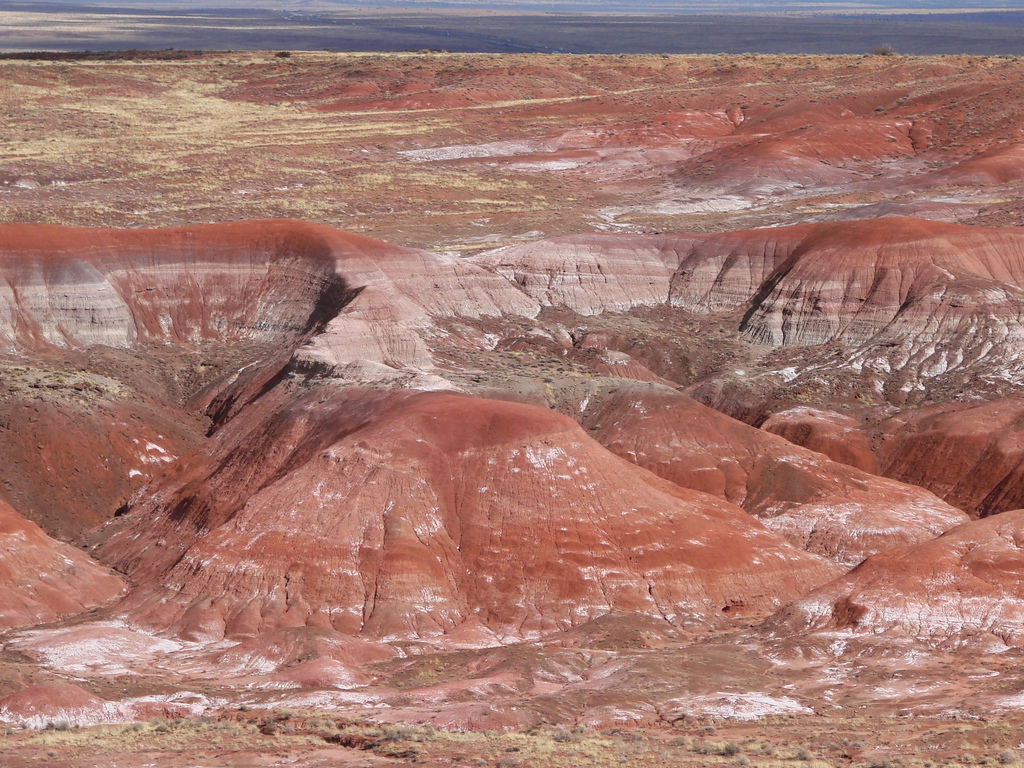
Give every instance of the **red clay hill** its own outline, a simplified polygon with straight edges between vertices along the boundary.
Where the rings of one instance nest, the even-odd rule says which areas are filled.
[[[108,535],[98,554],[138,584],[120,610],[151,627],[169,627],[185,638],[216,640],[291,626],[321,626],[373,638],[436,637],[470,622],[507,641],[571,627],[611,611],[633,611],[684,624],[713,625],[734,614],[762,614],[836,575],[839,568],[792,547],[737,507],[717,498],[674,485],[608,453],[568,418],[535,407],[452,394],[329,390],[291,396],[273,392],[242,413],[143,495]]]
[[[983,517],[1021,508],[1024,503],[1024,456],[1022,399],[1021,395],[1011,395],[982,403],[953,403],[930,407],[895,416],[879,425],[876,436],[877,451],[884,474],[927,488],[974,517]]]
[[[581,421],[593,437],[613,452],[679,485],[713,494],[742,507],[796,545],[849,566],[858,564],[867,556],[905,544],[928,540],[968,520],[964,514],[922,489],[866,473],[729,418],[666,387],[616,386],[614,392],[596,394]]]
[[[124,582],[69,545],[56,541],[48,536],[36,525],[26,520],[7,504],[0,500],[0,630],[53,621],[109,602],[125,590]]]
[[[349,702],[392,701],[403,675],[432,653],[446,669],[469,669],[473,662],[443,654],[488,646],[497,662],[549,668],[547,653],[581,652],[570,666],[598,664],[583,645],[608,625],[634,645],[655,637],[667,660],[697,635],[714,645],[694,654],[850,630],[894,632],[924,648],[976,638],[1018,644],[1013,600],[1019,553],[1012,545],[1018,495],[1016,371],[1024,369],[1024,231],[893,218],[706,233],[587,235],[509,246],[467,258],[395,246],[315,224],[278,220],[159,230],[85,230],[19,225],[0,226],[0,431],[7,560],[6,647],[57,675],[104,676],[144,670],[238,693],[327,689]],[[99,648],[145,648],[119,667],[96,657]],[[466,680],[401,703],[468,695]],[[98,688],[84,690],[118,717],[128,712]],[[597,666],[571,684],[605,686]],[[81,545],[117,576],[47,533]],[[96,608],[64,625],[23,629]]]
[[[771,622],[776,632],[801,632],[811,629],[846,629],[869,634],[897,631],[951,649],[967,643],[976,649],[1018,647],[1024,644],[1024,607],[1020,599],[1024,576],[1024,510],[1016,510],[960,526],[934,540],[897,549],[873,557],[843,577],[816,590],[781,611]]]
[[[231,379],[250,367],[273,374],[302,346],[295,364],[309,369],[351,366],[370,379],[422,375],[433,366],[423,335],[433,315],[532,315],[537,305],[499,277],[454,259],[396,247],[322,226],[293,221],[260,221],[159,230],[112,230],[0,224],[0,350],[11,357],[0,397],[6,404],[0,416],[0,433],[13,437],[0,443],[0,455],[8,465],[4,495],[52,533],[73,537],[104,520],[161,467],[200,442],[208,426],[188,400],[204,386]]]

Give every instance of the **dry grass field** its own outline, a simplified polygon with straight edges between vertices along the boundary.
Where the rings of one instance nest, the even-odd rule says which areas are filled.
[[[867,717],[772,717],[755,723],[694,721],[641,731],[631,729],[535,728],[520,732],[451,732],[424,726],[381,725],[329,716],[280,710],[268,715],[234,711],[216,719],[154,720],[149,723],[6,733],[0,737],[5,766],[16,768],[41,764],[71,768],[100,765],[122,768],[193,765],[217,767],[292,765],[305,767],[407,765],[512,768],[569,768],[630,766],[634,768],[753,766],[760,768],[829,768],[848,765],[930,768],[934,766],[1003,766],[1019,764],[1024,725],[1017,723],[953,722],[946,720],[898,720]]]
[[[932,193],[932,183],[908,184],[971,154],[1007,144],[1018,132],[1000,105],[1017,101],[1023,68],[1014,58],[839,56],[542,57],[457,54],[163,53],[57,61],[1,60],[0,99],[6,117],[0,132],[0,220],[138,227],[274,217],[305,218],[402,244],[467,252],[499,244],[586,231],[714,230],[849,215],[877,215],[879,206],[962,221],[981,215],[1012,224],[1017,181],[957,193],[958,199]],[[802,123],[848,108],[882,132],[924,125],[930,136],[914,157],[858,156],[856,146],[835,149],[850,155],[819,159],[800,133]],[[724,178],[749,147],[765,154],[756,173],[767,180],[763,189],[708,185],[705,178]],[[787,156],[810,157],[819,167],[805,180],[788,178]],[[844,176],[842,184],[813,176],[821,170]],[[727,112],[746,121],[735,136]]]

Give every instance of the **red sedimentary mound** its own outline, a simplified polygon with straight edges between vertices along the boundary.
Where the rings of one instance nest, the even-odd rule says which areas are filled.
[[[138,489],[199,442],[206,427],[201,420],[145,394],[141,394],[106,376],[29,369],[12,377],[18,390],[0,396],[0,466],[4,466],[4,493],[21,512],[54,536],[69,540],[108,519]]]
[[[897,405],[918,399],[938,381],[948,387],[997,389],[1006,380],[1024,373],[1024,229],[971,227],[917,219],[892,217],[761,229],[706,235],[655,236],[607,235],[565,238],[496,250],[473,258],[474,262],[499,272],[543,305],[563,306],[585,315],[664,303],[696,314],[722,316],[752,342],[776,347],[810,347],[838,343],[846,347],[814,367],[818,378],[843,375]],[[786,375],[793,378],[804,372],[796,366]]]
[[[300,335],[338,310],[352,288],[335,275],[330,229],[296,222],[242,222],[162,230],[88,229],[28,224],[6,224],[0,227],[0,270],[5,282],[0,292],[0,341],[9,349],[104,345],[122,348],[146,341],[186,343],[215,339],[236,340],[246,338],[273,340]],[[355,237],[345,243],[352,250],[373,242]]]
[[[852,111],[839,107],[831,112],[822,109],[808,110],[772,120],[740,125],[736,141],[708,152],[680,165],[674,176],[682,185],[742,194],[763,194],[800,187],[811,187],[859,180],[856,168],[915,155],[910,120],[856,117]]]
[[[564,306],[583,315],[626,310],[634,307],[664,304],[668,301],[670,282],[680,262],[700,236],[665,236],[579,235],[499,248],[471,258],[471,262],[495,271],[513,282],[544,306]]]
[[[731,612],[761,612],[833,576],[836,567],[791,547],[733,505],[671,484],[605,451],[568,418],[535,407],[440,393],[315,390],[290,400],[284,395],[269,395],[234,419],[143,498],[102,548],[103,557],[126,571],[141,586],[121,605],[137,619],[191,637],[244,636],[281,627],[311,625],[372,637],[439,636],[471,619],[504,637],[520,637],[572,626],[613,610],[637,611],[680,621],[714,621]]]
[[[783,437],[796,445],[824,454],[834,461],[851,466],[872,474],[877,473],[877,461],[861,423],[854,418],[831,411],[806,406],[793,408],[775,413],[761,424],[761,429]]]
[[[1024,229],[968,227],[903,217],[787,227],[716,235],[695,246],[672,280],[671,304],[699,313],[744,312],[738,328],[750,342],[774,346],[812,347],[827,344],[839,345],[803,369],[794,367],[788,375],[815,379],[832,389],[837,378],[856,383],[861,392],[898,405],[917,402],[935,390],[995,393],[1024,372]]]
[[[65,682],[52,682],[29,686],[0,699],[0,722],[15,723],[26,728],[40,729],[55,726],[62,728],[85,726],[132,721],[144,721],[159,717],[170,718],[195,717],[207,709],[210,701],[197,694],[180,697],[155,695],[111,701],[90,693],[80,686]]]
[[[474,265],[300,221],[255,221],[158,230],[110,230],[22,224],[0,224],[0,352],[39,354],[61,363],[54,368],[18,366],[0,389],[0,399],[12,403],[0,416],[0,433],[18,434],[18,440],[0,441],[0,457],[8,467],[6,496],[53,534],[71,537],[106,519],[162,465],[194,446],[206,427],[174,402],[191,394],[178,384],[204,357],[186,358],[188,353],[222,355],[241,364],[295,354],[294,364],[302,369],[357,366],[357,373],[374,379],[423,374],[433,364],[423,336],[436,316],[533,315],[538,305],[502,278]],[[159,370],[179,397],[163,397]],[[92,354],[103,346],[114,363]],[[126,365],[148,373],[123,375]]]
[[[1024,179],[1024,144],[1013,144],[1008,146],[1000,146],[931,174],[926,177],[926,184],[930,186],[939,183],[958,185],[977,185],[982,186],[1006,184]]]
[[[226,651],[218,652],[213,658],[218,673],[262,678],[259,683],[260,687],[275,688],[309,687],[318,688],[352,688],[368,684],[373,678],[359,669],[363,665],[392,658],[398,653],[394,648],[344,635],[329,629],[310,627],[297,627],[268,632],[260,636],[243,640]]]
[[[536,305],[496,276],[459,260],[395,246],[323,226],[298,221],[270,220],[156,230],[115,230],[15,224],[0,225],[0,272],[6,284],[0,290],[0,349],[32,349],[100,344],[125,347],[141,342],[196,343],[211,340],[294,341],[325,325],[347,307],[344,328],[349,337],[347,357],[362,356],[387,363],[419,360],[423,343],[411,328],[433,315],[470,315],[536,312]]]
[[[15,722],[30,728],[42,728],[50,724],[67,726],[88,725],[110,722],[117,722],[125,719],[125,714],[118,705],[90,693],[79,686],[68,683],[47,683],[28,687],[0,699],[0,721]]]
[[[1024,644],[1024,602],[1020,599],[1024,588],[1024,510],[1016,510],[961,526],[934,540],[874,556],[848,574],[816,590],[779,612],[770,624],[778,631],[795,632],[821,628],[850,628],[869,633],[900,631],[939,645],[956,646],[969,641],[991,646]]]
[[[883,474],[926,488],[976,518],[1023,507],[1024,503],[1024,395],[1011,395],[981,404],[949,404],[916,410],[894,417],[883,423],[878,441]]]
[[[743,327],[749,338],[774,345],[819,344],[840,338],[850,346],[867,341],[899,317],[900,334],[918,341],[935,340],[955,329],[957,314],[968,316],[976,311],[967,303],[987,290],[1010,287],[1015,303],[1002,311],[1016,317],[1019,313],[1020,286],[1024,285],[1024,230],[1013,228],[988,229],[896,217],[734,232],[708,238],[685,257],[673,279],[672,304],[697,311],[716,311],[749,304]],[[927,329],[928,320],[944,320],[938,329]],[[998,305],[1000,297],[991,297],[985,304]]]
[[[243,671],[256,672],[263,671],[268,666],[278,669],[293,667],[305,660],[324,658],[354,667],[394,657],[398,651],[387,645],[374,643],[344,635],[330,629],[311,627],[294,627],[267,632],[259,636],[245,639],[228,649],[217,654],[216,659],[219,666],[238,668]]]
[[[872,554],[913,542],[925,541],[967,520],[966,516],[926,491],[869,474],[798,447],[781,438],[739,422],[668,389],[623,389],[596,399],[596,404],[586,411],[583,422],[593,436],[611,451],[677,484],[711,493],[741,506],[798,545],[851,566]]]
[[[46,535],[38,526],[26,520],[7,504],[0,500],[0,629],[53,621],[63,616],[74,614],[107,602],[122,592],[125,585],[119,578],[109,573],[81,552]]]

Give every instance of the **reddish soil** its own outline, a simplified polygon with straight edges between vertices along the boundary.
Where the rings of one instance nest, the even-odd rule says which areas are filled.
[[[48,536],[37,526],[24,518],[0,500],[0,623],[0,629],[46,623],[102,605],[121,595],[125,589],[124,582],[75,549]]]
[[[1011,762],[1021,736],[1021,472],[1019,383],[1024,375],[1024,239],[1016,122],[1024,70],[1015,59],[868,57],[574,57],[222,53],[169,58],[2,63],[11,124],[0,176],[0,257],[0,712],[20,766],[55,751],[57,764],[172,764],[179,749],[213,765],[271,764],[259,749],[272,742],[295,764],[471,763],[572,765],[824,761],[839,765]],[[901,729],[897,746],[875,717]],[[825,722],[828,737],[799,740]]]
[[[671,390],[629,390],[621,386],[612,394],[594,397],[595,405],[588,408],[583,421],[597,440],[614,452],[677,484],[715,494],[737,504],[800,547],[852,566],[868,556],[906,543],[924,541],[966,521],[964,515],[920,488],[889,481],[835,462],[729,418]]]

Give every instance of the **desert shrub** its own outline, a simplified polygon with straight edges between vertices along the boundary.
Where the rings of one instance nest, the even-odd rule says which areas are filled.
[[[1010,765],[1018,762],[1019,758],[1017,752],[1012,749],[1005,749],[999,753],[997,758],[999,763],[1002,765]]]
[[[872,55],[881,56],[890,56],[895,55],[896,52],[892,45],[887,44],[874,47],[872,50]]]
[[[731,742],[727,743],[711,742],[696,742],[691,748],[692,751],[703,755],[726,755],[731,756],[737,754],[739,750],[738,746]],[[732,747],[730,745],[736,747],[736,752],[731,751]]]
[[[276,57],[281,58],[288,58],[292,55],[290,51],[280,51],[275,54]]]
[[[382,744],[378,749],[381,755],[398,759],[415,759],[420,753],[420,748],[414,745],[399,743]]]
[[[741,746],[735,742],[730,741],[722,745],[720,754],[724,756],[734,756],[740,753],[742,750]]]

